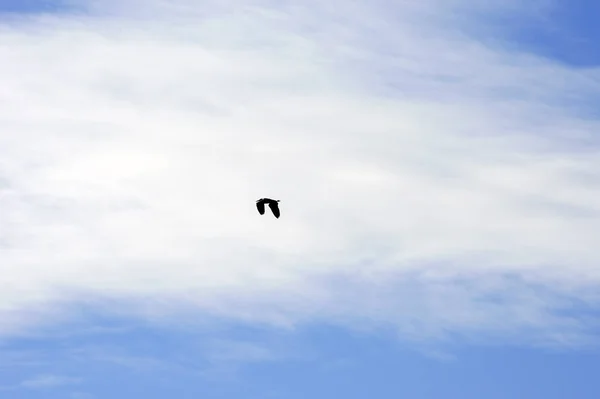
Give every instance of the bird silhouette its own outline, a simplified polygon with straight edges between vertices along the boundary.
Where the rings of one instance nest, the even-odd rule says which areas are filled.
[[[280,218],[280,211],[278,205],[279,200],[275,200],[267,198],[262,198],[258,200],[257,199],[256,204],[259,214],[263,215],[265,211],[265,204],[268,204],[269,207],[276,218]]]

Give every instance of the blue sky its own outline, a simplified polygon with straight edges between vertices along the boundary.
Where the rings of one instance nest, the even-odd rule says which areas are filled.
[[[595,22],[600,6],[593,1],[483,2],[425,0],[418,6],[362,2],[328,8],[309,1],[306,6],[255,4],[239,0],[228,8],[211,1],[71,3],[0,0],[0,14],[32,17],[0,28],[0,87],[0,190],[0,262],[5,268],[0,297],[0,398],[247,398],[600,398],[597,310],[600,304],[599,242],[594,233],[600,228],[598,121],[592,112],[600,87],[600,28]],[[268,195],[283,199],[281,220],[256,214],[253,200]]]
[[[524,15],[516,15],[512,13],[505,15],[496,15],[485,19],[487,32],[481,36],[494,40],[503,39],[510,48],[518,49],[540,55],[575,67],[584,68],[597,66],[600,61],[600,54],[595,42],[599,32],[599,27],[593,21],[599,10],[597,3],[586,0],[578,0],[570,2],[562,1],[545,2],[550,5],[547,11]]]
[[[48,13],[63,12],[69,9],[67,2],[61,1],[32,0],[14,1],[9,1],[3,0],[0,4],[0,10],[4,13],[32,14],[36,14],[50,12]]]
[[[350,333],[346,330],[322,326],[310,327],[291,333],[245,326],[220,326],[218,333],[199,330],[173,330],[120,321],[114,322],[93,320],[90,325],[112,326],[112,330],[83,333],[71,325],[66,335],[15,339],[3,350],[2,381],[5,386],[18,385],[4,392],[5,397],[59,398],[68,393],[93,393],[95,397],[124,397],[128,395],[143,395],[150,398],[161,398],[171,394],[189,398],[200,396],[225,397],[255,396],[292,398],[338,396],[360,398],[371,395],[384,398],[403,396],[425,398],[453,397],[476,398],[484,396],[492,398],[527,397],[562,398],[568,397],[595,398],[600,387],[593,374],[598,365],[598,355],[593,351],[558,351],[501,345],[445,345],[442,353],[422,351],[388,336]],[[235,343],[237,349],[220,359],[214,354]],[[269,348],[272,356],[259,357],[257,348]],[[45,385],[43,381],[56,381]]]
[[[571,2],[557,2],[557,6],[545,21],[534,24],[534,28],[521,27],[522,31],[517,33],[513,40],[525,42],[530,50],[551,58],[579,67],[594,67],[600,63],[600,55],[598,47],[594,43],[600,31],[597,25],[593,21],[594,16],[600,11],[599,5],[595,2],[584,0],[578,0]]]

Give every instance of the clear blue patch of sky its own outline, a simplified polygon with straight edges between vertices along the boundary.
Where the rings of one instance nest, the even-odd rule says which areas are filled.
[[[0,0],[0,14],[6,13],[15,14],[29,14],[52,13],[68,11],[72,8],[66,1],[62,0]]]
[[[482,15],[475,12],[469,16],[471,23],[463,25],[469,35],[492,47],[500,47],[513,51],[539,56],[570,68],[579,69],[597,68],[600,64],[600,25],[596,22],[600,14],[600,2],[593,0],[554,0],[547,3],[547,8],[521,13],[519,11]],[[600,99],[600,93],[596,94],[591,93],[564,93],[570,99],[559,105],[575,115],[587,119],[598,119],[600,114],[596,105]],[[595,137],[590,137],[590,144],[596,148],[598,143]]]
[[[5,341],[0,348],[0,387],[9,388],[0,391],[2,398],[64,398],[73,393],[89,393],[94,397],[158,399],[173,396],[181,399],[202,397],[221,398],[271,398],[294,399],[343,397],[347,399],[373,397],[381,399],[414,398],[448,398],[475,399],[526,398],[561,399],[565,398],[594,399],[600,397],[600,380],[596,378],[596,370],[600,368],[600,355],[592,351],[553,351],[511,346],[453,346],[450,350],[451,358],[429,356],[407,344],[389,337],[357,334],[339,328],[316,326],[293,332],[243,326],[220,325],[207,328],[170,329],[124,320],[110,320],[98,318],[71,325],[32,337]],[[229,373],[220,373],[211,362],[209,354],[221,349],[213,344],[222,339],[270,348],[280,358],[270,361],[234,361]],[[54,374],[82,379],[70,385],[36,389],[17,387],[20,382],[44,374]],[[109,328],[104,332],[90,328]]]
[[[600,15],[600,2],[593,0],[555,0],[549,8],[533,15],[522,15],[506,14],[483,17],[482,23],[478,25],[477,29],[483,41],[501,39],[510,47],[526,51],[575,67],[594,67],[600,65],[600,25],[597,20]]]

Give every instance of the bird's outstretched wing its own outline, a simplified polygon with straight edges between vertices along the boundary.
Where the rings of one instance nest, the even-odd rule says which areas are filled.
[[[259,213],[262,215],[264,214],[265,210],[264,202],[259,200],[259,201],[256,202],[256,206]]]
[[[280,216],[280,212],[277,201],[276,203],[274,200],[273,202],[269,202],[269,207],[273,213],[276,218],[279,218]]]

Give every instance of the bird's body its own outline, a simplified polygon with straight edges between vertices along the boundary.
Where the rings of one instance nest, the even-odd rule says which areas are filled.
[[[276,218],[280,218],[280,211],[278,205],[279,200],[275,200],[267,198],[262,198],[256,201],[256,203],[257,209],[260,214],[263,215],[265,211],[265,204],[267,204]]]

